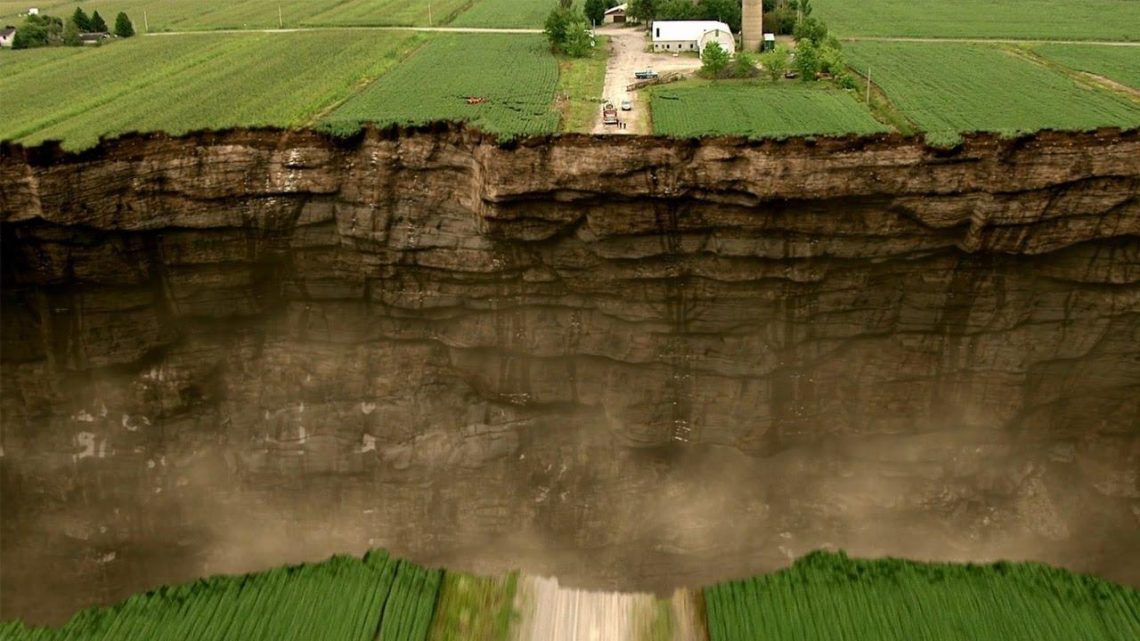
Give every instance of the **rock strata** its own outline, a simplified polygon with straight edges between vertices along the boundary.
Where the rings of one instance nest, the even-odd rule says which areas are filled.
[[[1140,132],[1042,133],[1015,141],[979,135],[950,150],[895,136],[767,142],[571,136],[501,145],[470,130],[442,125],[428,129],[371,131],[339,142],[311,132],[263,130],[122,138],[74,156],[52,147],[0,149],[0,222],[3,226],[2,423],[3,554],[0,591],[3,615],[55,622],[80,606],[217,571],[241,571],[380,545],[421,562],[488,572],[519,566],[581,587],[659,591],[766,571],[817,546],[842,546],[856,553],[960,559],[1038,558],[1140,586],[1140,564],[1123,561],[1140,516]]]

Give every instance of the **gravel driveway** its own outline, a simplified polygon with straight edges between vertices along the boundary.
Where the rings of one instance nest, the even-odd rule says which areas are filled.
[[[640,28],[607,26],[598,29],[597,34],[608,36],[611,50],[606,69],[603,96],[618,108],[624,99],[633,103],[633,112],[619,112],[619,119],[627,123],[627,129],[603,125],[601,108],[597,113],[593,133],[632,134],[651,134],[648,99],[641,100],[642,92],[629,92],[625,88],[635,81],[635,71],[651,69],[660,73],[668,71],[694,71],[700,68],[700,61],[694,56],[676,56],[669,54],[648,52],[649,39],[646,31]]]

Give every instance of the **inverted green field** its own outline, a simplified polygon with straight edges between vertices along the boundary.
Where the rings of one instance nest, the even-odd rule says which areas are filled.
[[[817,552],[802,558],[786,570],[741,581],[726,582],[705,590],[710,641],[754,641],[773,638],[782,641],[1119,641],[1140,638],[1140,591],[1035,563],[1002,563],[981,566],[944,563],[921,563],[894,559],[856,560],[841,554]]]
[[[863,0],[859,3],[848,0],[813,0],[814,15],[825,20],[835,33],[844,36],[895,36],[941,38],[1023,38],[1053,40],[1140,40],[1140,3],[1133,0],[1085,0],[1078,2],[1063,0],[954,0]]]
[[[58,48],[11,52],[4,56],[0,93],[4,98],[4,118],[0,120],[0,138],[32,144],[48,139],[62,140],[67,148],[78,149],[94,145],[100,136],[135,131],[164,131],[175,134],[196,130],[243,126],[302,126],[393,67],[423,36],[407,32],[315,32],[280,34],[199,34],[135,39],[63,56]]]
[[[111,25],[115,15],[121,11],[128,13],[140,34],[148,23],[150,32],[197,30],[237,29],[275,29],[282,25],[287,28],[307,26],[427,26],[431,23],[437,25],[452,18],[471,4],[466,0],[337,0],[85,0],[79,4],[72,0],[49,0],[43,2],[0,0],[0,23],[17,24],[17,15],[31,6],[37,6],[43,14],[68,18],[79,5],[89,14],[98,10]]]
[[[683,86],[666,86],[653,91],[651,101],[654,134],[676,137],[697,137],[717,135],[736,135],[754,138],[782,138],[801,135],[866,134],[887,131],[886,127],[874,119],[869,111],[848,92],[828,87],[781,81],[777,83],[763,82],[752,83],[704,82],[687,83]]]
[[[884,91],[888,99],[935,142],[953,142],[961,133],[981,131],[1012,134],[1047,129],[1080,131],[1106,126],[1133,127],[1140,125],[1140,104],[1089,84],[1082,84],[1063,73],[990,45],[947,43],[857,42],[846,46],[849,64],[865,76],[869,71],[872,81]]]
[[[419,124],[442,120],[465,121],[485,131],[510,136],[556,132],[559,125],[559,115],[552,106],[558,78],[558,65],[544,38],[538,35],[500,34],[451,34],[435,37],[401,65],[346,102],[323,121],[322,126],[337,132],[354,131],[364,123],[389,124]]]
[[[1051,44],[1034,47],[1033,51],[1044,58],[1076,70],[1096,74],[1130,87],[1140,90],[1140,47],[1128,47],[1074,44]]]
[[[431,623],[442,572],[425,569],[405,561],[392,559],[384,551],[373,551],[359,559],[340,555],[320,564],[284,567],[245,576],[217,576],[191,583],[138,594],[113,607],[84,609],[60,629],[26,627],[18,622],[0,623],[0,641],[212,641],[279,641],[292,640],[369,641],[424,641]]]
[[[241,576],[219,576],[139,594],[113,606],[85,609],[60,628],[30,628],[17,621],[0,622],[0,641],[445,641],[543,641],[586,638],[667,641],[673,638],[729,641],[1129,641],[1140,638],[1140,590],[1035,563],[960,564],[915,562],[893,559],[857,560],[840,553],[816,552],[775,573],[719,584],[695,593],[679,589],[670,600],[649,594],[590,592],[558,586],[558,581],[514,573],[495,578],[430,570],[374,550],[361,558],[338,556],[321,563],[287,567]]]
[[[473,0],[474,4],[471,8],[463,12],[453,21],[452,26],[461,27],[505,28],[534,28],[541,29],[550,11],[558,5],[557,0]]]

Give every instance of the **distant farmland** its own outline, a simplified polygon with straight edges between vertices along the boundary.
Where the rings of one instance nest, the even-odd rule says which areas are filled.
[[[557,6],[557,0],[474,0],[475,4],[472,8],[464,12],[453,22],[453,26],[462,27],[536,28],[542,28],[545,20],[550,11]]]
[[[552,107],[558,76],[558,66],[544,38],[538,35],[496,34],[454,34],[436,37],[400,66],[348,101],[326,119],[325,125],[339,131],[356,129],[362,123],[423,123],[439,120],[464,120],[486,131],[511,135],[550,133],[558,130],[560,116]],[[468,104],[468,97],[483,99],[481,104]]]
[[[704,84],[685,87],[664,87],[655,91],[651,100],[654,134],[678,137],[692,137],[712,135],[739,135],[757,138],[780,138],[799,135],[865,133],[887,131],[875,118],[846,91],[816,86],[805,86],[797,81],[791,82],[748,84],[730,83]]]
[[[87,13],[98,10],[110,24],[119,11],[126,11],[134,22],[137,31],[143,32],[144,12],[151,31],[162,31],[278,28],[280,18],[285,27],[314,26],[425,26],[429,24],[428,0],[85,0],[78,4],[73,0],[21,1],[0,0],[0,21],[16,25],[16,14],[26,11],[29,6],[37,6],[44,14],[67,17],[80,5]],[[468,4],[466,0],[431,0],[432,22],[436,24],[455,15]]]
[[[870,66],[873,82],[880,86],[894,105],[933,139],[944,142],[954,141],[962,132],[985,131],[1011,133],[1033,131],[1041,129],[1085,130],[1103,126],[1134,127],[1140,125],[1140,104],[1100,89],[1082,85],[1064,74],[988,45],[911,43],[861,42],[846,46],[850,64],[864,75]]]
[[[1052,44],[1035,47],[1034,51],[1048,60],[1059,63],[1073,69],[1097,74],[1136,89],[1140,89],[1140,47],[1124,47],[1089,45],[1073,45]]]
[[[67,148],[91,147],[100,135],[136,131],[165,131],[176,134],[199,129],[262,125],[301,126],[348,96],[351,92],[393,67],[422,37],[409,32],[316,32],[284,34],[206,34],[159,38],[140,38],[92,50],[41,49],[5,55],[0,94],[4,96],[4,118],[0,120],[0,138],[33,144],[46,139],[62,139]]]
[[[825,20],[835,33],[842,36],[899,36],[945,38],[1026,38],[1056,40],[1125,40],[1140,41],[1140,2],[1133,0],[1085,0],[1078,2],[1063,0],[1023,0],[996,2],[989,0],[867,0],[858,3],[847,0],[813,0],[814,15]]]

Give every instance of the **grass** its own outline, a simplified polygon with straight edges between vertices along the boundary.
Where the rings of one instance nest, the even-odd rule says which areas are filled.
[[[510,626],[515,616],[513,603],[517,585],[517,573],[512,573],[504,577],[484,577],[449,572],[444,577],[428,641],[507,641]]]
[[[688,81],[651,90],[651,104],[654,134],[678,137],[695,137],[715,135],[737,135],[755,138],[783,138],[796,135],[866,133],[886,131],[886,127],[876,121],[865,107],[855,100],[851,93],[820,84],[785,81],[771,82]]]
[[[525,134],[552,133],[558,130],[559,115],[552,107],[558,76],[558,65],[543,36],[508,34],[451,34],[435,37],[395,70],[349,100],[325,119],[321,126],[337,132],[351,132],[366,122],[381,124],[418,124],[441,120],[460,120],[469,122],[480,129],[510,137]],[[482,104],[468,104],[467,97],[485,99]]]
[[[586,58],[559,57],[559,77],[556,95],[558,107],[562,117],[561,131],[589,133],[592,129],[603,100],[604,82],[609,49],[607,37],[598,37],[597,45]]]
[[[458,27],[542,28],[545,20],[551,10],[557,6],[556,0],[474,0],[473,7],[459,15],[452,25]]]
[[[935,641],[969,639],[989,641],[1102,641],[1140,638],[1140,591],[1035,563],[1001,563],[983,566],[942,563],[921,563],[894,559],[854,560],[843,554],[816,552],[802,558],[787,570],[740,581],[722,583],[705,590],[710,641],[754,641],[758,639],[852,641]]]
[[[21,51],[4,62],[5,73],[0,76],[0,95],[5,96],[5,118],[0,121],[0,138],[32,144],[48,139],[62,140],[66,148],[77,149],[94,145],[100,136],[133,131],[164,131],[175,134],[196,130],[237,126],[300,126],[396,65],[424,36],[403,32],[315,32],[280,34],[203,34],[161,38],[139,38],[64,57],[52,49]]]
[[[1011,135],[1043,129],[1088,130],[1103,126],[1135,127],[1140,124],[1140,105],[1102,89],[1079,83],[1062,73],[1042,66],[989,45],[868,42],[859,42],[845,47],[850,64],[864,76],[870,67],[873,82],[882,89],[893,104],[937,144],[953,144],[962,132],[987,131]]]
[[[1120,47],[1110,46],[1049,44],[1034,47],[1033,52],[1053,62],[1061,64],[1073,69],[1099,75],[1135,89],[1140,89],[1140,47]]]
[[[823,19],[838,36],[895,36],[945,38],[1025,38],[1055,40],[1140,40],[1140,3],[1133,0],[1086,0],[1079,2],[1064,0],[953,0],[864,0],[858,3],[847,0],[814,0],[814,15]]]
[[[79,5],[89,14],[97,9],[110,25],[119,11],[126,11],[140,33],[144,31],[144,12],[151,31],[215,30],[220,29],[265,29],[279,27],[279,12],[284,27],[317,26],[427,26],[429,22],[428,0],[85,0],[78,4],[73,0],[20,1],[0,0],[0,22],[16,24],[16,14],[23,12],[30,6],[37,6],[43,14],[65,17],[70,16]],[[431,0],[432,24],[438,25],[456,15],[470,4],[470,0]]]

